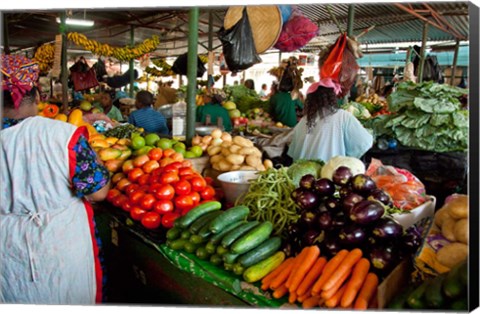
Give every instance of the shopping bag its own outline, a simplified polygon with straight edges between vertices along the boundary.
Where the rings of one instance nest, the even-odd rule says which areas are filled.
[[[337,40],[331,49],[325,61],[321,64],[320,73],[320,78],[330,78],[335,81],[338,81],[339,75],[341,70],[343,55],[345,48],[347,40],[346,38],[346,34],[342,34]]]
[[[90,89],[99,85],[94,67],[89,67],[84,57],[80,57],[80,58],[74,65],[70,67],[70,77],[73,84],[74,91],[81,91]]]
[[[347,45],[344,50],[338,81],[341,87],[341,92],[336,96],[342,98],[346,96],[350,91],[353,85],[356,80],[359,67],[356,61],[354,54],[350,49],[348,45]]]
[[[227,30],[222,27],[218,32],[218,36],[222,44],[223,52],[229,70],[234,73],[244,70],[262,61],[259,55],[257,54],[250,23],[246,9],[243,9],[242,17],[234,26]]]
[[[299,49],[303,47],[308,44],[308,42],[318,34],[318,26],[300,12],[301,11],[296,10],[290,17],[288,21],[283,25],[281,33],[274,47],[278,49],[282,52],[291,52]]]
[[[174,73],[182,75],[187,75],[188,70],[188,52],[179,56],[174,62],[171,69]],[[202,77],[206,70],[206,69],[203,63],[199,57],[197,55],[197,72],[196,77]]]

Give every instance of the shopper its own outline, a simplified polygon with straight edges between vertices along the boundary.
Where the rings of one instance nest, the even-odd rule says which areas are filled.
[[[113,103],[113,98],[111,97],[115,95],[113,95],[107,91],[103,91],[100,95],[99,101],[104,114],[108,116],[111,119],[120,122],[125,121],[121,112]]]
[[[177,90],[171,87],[174,81],[170,81],[166,83],[160,82],[156,99],[154,106],[155,110],[162,106],[168,104],[174,104],[177,100]]]
[[[203,96],[205,105],[197,107],[196,112],[196,121],[205,124],[207,120],[207,116],[209,116],[211,124],[215,125],[218,123],[218,119],[221,117],[224,130],[228,132],[232,130],[232,125],[228,111],[221,105],[225,98],[225,94],[219,89],[212,88],[206,92]]]
[[[169,131],[165,117],[161,113],[157,111],[152,108],[152,104],[154,99],[152,94],[147,91],[139,91],[136,95],[136,100],[135,105],[137,109],[131,113],[128,119],[129,123],[142,128],[148,133],[157,133],[161,135],[168,135]]]
[[[267,98],[268,97],[267,90],[267,83],[266,85],[265,83],[261,85],[261,89],[259,93],[260,98],[263,99]]]
[[[294,127],[297,123],[296,106],[303,110],[303,104],[300,102],[295,102],[292,98],[291,92],[293,89],[293,84],[290,82],[287,83],[278,85],[278,90],[270,99],[271,113],[274,121],[279,122],[289,127]]]
[[[373,144],[373,137],[360,123],[353,115],[337,106],[337,98],[331,83],[327,80],[324,80],[319,83],[315,83],[308,89],[305,104],[304,115],[293,131],[294,132],[291,143],[288,150],[288,154],[294,161],[300,159],[318,159],[326,161],[337,155],[360,158]]]
[[[245,79],[244,86],[248,88],[248,89],[255,90],[255,86],[254,81],[253,79],[247,79],[246,81]]]
[[[93,304],[101,301],[102,279],[91,202],[101,201],[106,197],[110,184],[108,171],[101,163],[87,141],[88,133],[85,127],[78,128],[71,124],[56,120],[37,116],[37,105],[39,94],[35,85],[38,74],[38,65],[21,56],[2,55],[3,120],[0,135],[0,220],[0,303],[41,304]]]

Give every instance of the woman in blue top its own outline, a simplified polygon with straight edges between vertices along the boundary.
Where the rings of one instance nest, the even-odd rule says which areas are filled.
[[[135,125],[135,126],[143,128],[147,133],[156,133],[166,135],[170,134],[165,117],[159,112],[154,110],[152,106],[154,99],[153,95],[147,91],[141,91],[137,93],[135,105],[137,109],[131,113],[128,119],[128,123]]]

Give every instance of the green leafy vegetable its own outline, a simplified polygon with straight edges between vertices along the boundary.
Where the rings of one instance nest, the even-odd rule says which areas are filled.
[[[296,187],[298,187],[300,180],[303,176],[307,174],[311,174],[315,176],[315,178],[319,178],[321,171],[324,162],[320,160],[305,160],[301,159],[296,161],[288,168],[287,173]]]

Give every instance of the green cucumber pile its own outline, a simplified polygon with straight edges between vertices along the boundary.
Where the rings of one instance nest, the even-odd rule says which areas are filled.
[[[243,279],[248,282],[255,282],[260,280],[279,265],[285,259],[285,255],[280,249],[282,242],[280,236],[272,236],[273,224],[269,221],[248,221],[247,218],[250,213],[250,209],[243,205],[235,206],[224,211],[221,210],[221,204],[216,201],[210,201],[199,205],[175,221],[174,227],[167,232],[167,246],[174,250],[182,250],[188,253],[195,254],[199,259],[207,260],[216,265],[221,266],[226,270],[231,271],[237,275],[243,275]]]

